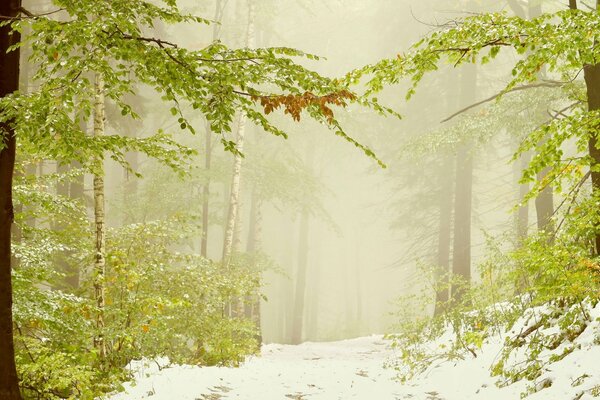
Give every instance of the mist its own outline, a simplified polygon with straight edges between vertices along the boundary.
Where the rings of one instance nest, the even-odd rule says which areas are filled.
[[[600,353],[600,166],[598,135],[600,123],[600,5],[584,0],[422,0],[110,0],[13,0],[0,7],[0,240],[0,400],[47,399],[335,399],[590,399],[600,393],[595,363]]]

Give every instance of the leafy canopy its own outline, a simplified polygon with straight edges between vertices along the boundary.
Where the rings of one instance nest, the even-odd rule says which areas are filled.
[[[296,58],[318,59],[318,57],[289,48],[277,47],[258,49],[232,49],[217,41],[201,49],[187,49],[175,43],[151,36],[157,24],[209,24],[209,20],[180,13],[175,1],[165,0],[156,5],[142,0],[89,0],[79,1],[57,0],[53,3],[60,8],[54,13],[2,22],[23,33],[24,40],[15,46],[31,48],[30,62],[37,67],[32,79],[40,86],[32,93],[17,93],[0,101],[3,121],[13,120],[22,144],[35,150],[47,159],[76,160],[88,166],[90,160],[108,151],[119,162],[125,163],[123,153],[129,150],[142,151],[174,167],[178,167],[177,160],[191,156],[192,152],[173,140],[170,133],[162,132],[140,139],[132,139],[114,135],[97,138],[87,136],[84,128],[92,113],[94,97],[94,76],[99,75],[105,83],[107,101],[114,103],[125,117],[140,118],[135,109],[126,101],[128,95],[136,93],[140,87],[149,87],[162,96],[182,129],[195,133],[186,115],[189,108],[197,110],[206,117],[213,132],[219,134],[225,150],[238,152],[230,135],[235,115],[240,112],[269,133],[285,137],[285,133],[264,116],[280,106],[297,121],[302,110],[375,159],[373,152],[347,135],[335,118],[331,106],[345,106],[357,99],[345,82],[324,77],[298,64]]]

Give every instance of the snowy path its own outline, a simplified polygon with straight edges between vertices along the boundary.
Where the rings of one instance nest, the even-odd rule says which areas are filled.
[[[394,353],[380,335],[364,338],[328,343],[307,343],[297,346],[271,344],[263,347],[261,357],[253,357],[240,368],[194,367],[182,367],[168,368],[156,373],[156,366],[149,365],[142,373],[145,377],[138,379],[136,387],[127,385],[128,391],[112,397],[111,400],[139,399],[166,400],[193,400],[242,399],[246,400],[325,399],[404,399],[401,384],[392,380],[394,372],[383,368],[383,363]]]
[[[485,345],[477,358],[468,358],[455,362],[445,362],[433,367],[404,386],[394,379],[394,371],[383,367],[384,363],[394,356],[394,352],[380,335],[343,341],[324,343],[306,343],[298,346],[270,344],[263,347],[261,357],[251,357],[241,368],[175,366],[159,370],[155,362],[147,362],[146,366],[137,365],[136,384],[125,384],[126,391],[113,396],[108,400],[221,400],[241,399],[246,400],[335,400],[340,399],[385,400],[518,400],[531,382],[523,381],[500,389],[494,384],[498,379],[490,376],[489,368],[501,349],[504,338],[498,336]],[[546,369],[539,380],[552,380],[552,386],[529,396],[527,400],[593,400],[600,392],[600,346],[594,345],[596,333],[600,331],[600,303],[594,313],[594,321],[577,340],[579,349]]]

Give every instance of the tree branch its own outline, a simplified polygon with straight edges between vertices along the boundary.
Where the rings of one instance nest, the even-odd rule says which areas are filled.
[[[478,106],[494,100],[508,93],[520,91],[534,88],[543,87],[559,87],[563,85],[563,82],[553,81],[545,81],[538,83],[530,84],[516,87],[507,91],[503,91],[480,101],[470,105],[458,111],[446,118],[440,122],[443,123],[449,121],[459,115]]]
[[[25,16],[10,17],[8,16],[0,16],[0,20],[13,20],[15,21],[25,19],[33,19],[53,14],[63,11],[64,11],[64,8],[61,8],[43,13],[37,14],[35,14],[23,7],[20,7],[16,10],[21,14]]]

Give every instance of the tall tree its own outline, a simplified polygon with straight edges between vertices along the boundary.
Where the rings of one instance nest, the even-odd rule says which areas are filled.
[[[447,173],[454,169],[451,156],[445,155],[442,162],[438,176],[440,177],[439,206],[439,222],[438,239],[437,258],[436,297],[434,315],[440,315],[444,309],[449,300],[450,290],[450,255],[452,239],[452,217],[454,194],[454,190],[451,179],[448,179]]]
[[[212,140],[213,133],[209,122],[207,121],[205,125],[205,140],[204,151],[205,163],[204,167],[207,173],[206,181],[203,186],[202,193],[202,227],[200,253],[205,259],[208,255],[208,230],[209,226],[210,190],[210,174],[207,174],[211,170],[212,156],[212,149],[213,145]],[[221,24],[227,0],[216,0],[215,5],[215,11],[213,28],[212,37],[213,42],[219,40],[221,29]]]
[[[222,135],[232,129],[234,113],[239,112],[271,134],[285,136],[265,115],[281,108],[297,120],[303,110],[310,109],[309,117],[324,124],[374,158],[371,151],[348,136],[336,120],[330,105],[344,106],[358,100],[345,82],[323,77],[294,62],[293,57],[309,57],[302,52],[291,49],[231,49],[221,43],[214,43],[202,49],[190,50],[176,43],[144,35],[160,20],[173,24],[208,22],[195,16],[182,14],[173,1],[156,4],[142,0],[80,0],[60,2],[61,8],[42,15],[18,19],[18,29],[31,28],[27,43],[32,51],[31,61],[37,71],[31,75],[39,85],[30,94],[14,93],[18,84],[18,52],[5,53],[9,47],[25,45],[18,34],[12,34],[9,26],[19,14],[20,1],[2,2],[2,73],[1,119],[5,146],[1,147],[0,194],[1,208],[0,265],[2,275],[0,282],[0,356],[7,359],[1,364],[0,392],[16,398],[12,335],[10,243],[10,225],[13,213],[11,194],[15,151],[15,131],[24,148],[31,148],[45,159],[65,162],[78,161],[85,169],[94,170],[94,163],[105,154],[124,164],[127,151],[141,151],[167,165],[180,170],[190,159],[193,152],[162,131],[145,138],[129,138],[119,135],[89,136],[81,129],[80,122],[90,120],[96,101],[92,74],[102,76],[107,101],[117,106],[123,116],[140,117],[126,99],[140,83],[160,94],[169,105],[183,132],[195,132],[184,110],[189,106],[201,111],[210,122],[212,131],[221,135],[221,142],[226,150],[235,152],[235,144]],[[360,103],[375,108],[375,102]]]
[[[21,395],[19,389],[14,354],[12,304],[12,296],[11,237],[11,228],[14,217],[12,194],[13,175],[15,165],[16,147],[15,128],[13,120],[2,118],[0,124],[0,270],[0,400],[21,400]],[[0,99],[18,90],[19,86],[19,70],[20,54],[18,49],[7,51],[21,40],[18,32],[13,31],[10,25],[4,24],[0,27]],[[8,0],[0,2],[0,15],[4,18],[17,18],[20,12],[21,0]]]
[[[546,182],[543,188],[536,197],[535,201],[537,221],[538,230],[546,232],[550,236],[554,231],[554,226],[552,221],[552,217],[554,214],[554,209],[553,186],[551,182],[548,182],[548,176],[551,171],[551,167],[548,167],[538,172],[536,177],[539,182]],[[533,19],[542,15],[542,0],[528,1],[528,15],[529,19]],[[544,78],[543,70],[542,68],[538,74],[539,80]],[[527,159],[527,154],[521,155]]]
[[[303,205],[300,215],[300,222],[298,242],[298,259],[295,277],[295,285],[293,307],[292,321],[291,340],[292,344],[297,344],[301,343],[303,339],[306,298],[306,287],[309,253],[309,227],[311,214],[308,205]],[[306,162],[309,169],[312,170],[315,153],[315,149],[312,142],[307,145],[307,151]]]
[[[229,200],[228,217],[226,222],[225,235],[223,247],[223,254],[222,258],[224,265],[228,264],[233,251],[236,229],[239,229],[238,223],[239,219],[238,215],[240,207],[241,180],[243,156],[242,153],[244,148],[245,134],[247,122],[247,118],[244,114],[240,113],[238,119],[238,124],[236,134],[236,147],[237,151],[234,155],[234,159],[232,177]],[[248,23],[246,35],[246,47],[250,48],[254,45],[255,35],[254,19],[255,17],[255,7],[254,0],[248,0]]]
[[[106,242],[105,219],[104,158],[101,154],[96,161],[93,179],[94,201],[95,248],[93,285],[97,309],[96,323],[97,333],[94,339],[94,343],[101,358],[105,357],[106,353],[106,345],[103,332],[105,324],[104,317],[106,285],[105,281],[106,271]],[[93,130],[95,138],[100,139],[105,135],[105,87],[103,78],[96,74],[95,81],[94,125]]]
[[[473,148],[470,138],[459,145],[456,156],[454,218],[454,224],[452,270],[452,275],[460,279],[453,281],[451,295],[453,300],[460,300],[464,292],[464,285],[468,285],[471,279],[471,236],[472,214],[473,168]],[[460,100],[463,107],[473,104],[476,94],[477,81],[476,68],[472,65],[468,65],[463,68],[461,77]]]
[[[600,50],[597,45],[600,35],[596,28],[600,22],[600,15],[597,4],[588,11],[578,9],[576,0],[563,1],[563,9],[531,19],[508,16],[502,13],[483,14],[467,17],[450,29],[433,33],[418,43],[411,52],[395,59],[388,59],[351,74],[352,80],[357,80],[361,74],[370,74],[371,78],[367,84],[366,96],[369,97],[387,84],[398,82],[401,77],[410,77],[415,85],[428,73],[436,69],[446,60],[454,65],[470,63],[489,63],[505,48],[512,49],[522,56],[512,65],[510,80],[499,95],[541,87],[568,87],[584,70],[585,100],[565,90],[565,95],[574,102],[541,126],[528,133],[519,150],[519,154],[531,150],[536,152],[523,176],[524,180],[537,181],[528,198],[533,198],[551,183],[557,187],[566,182],[575,194],[588,177],[582,171],[590,169],[593,199],[600,197],[600,152],[597,141],[598,124],[597,120],[600,107]],[[596,254],[600,245],[600,228],[587,225],[591,228],[580,237],[591,237],[593,250]],[[577,157],[563,157],[566,144],[576,140],[587,145],[585,149],[580,146],[575,149]],[[540,80],[539,71],[543,69],[561,76],[561,80]],[[599,219],[597,209],[590,206],[586,218]],[[410,96],[415,90],[414,86],[409,91]],[[547,211],[539,216],[547,218]]]
[[[584,63],[583,68],[587,94],[587,104],[589,112],[594,112],[600,110],[600,57],[596,56],[591,62]],[[593,193],[596,198],[600,198],[600,150],[598,140],[598,126],[595,125],[589,135],[588,148],[589,154],[592,161],[590,167]],[[597,222],[595,236],[595,254],[600,256],[600,225]],[[577,10],[577,0],[570,0],[570,9]],[[600,0],[596,0],[595,13],[600,13]],[[598,45],[596,40],[593,45]]]
[[[306,279],[308,263],[309,247],[309,224],[310,216],[308,208],[306,206],[301,213],[300,218],[299,238],[298,249],[298,260],[295,278],[295,286],[292,319],[291,344],[297,344],[301,343],[303,338],[306,291]]]

